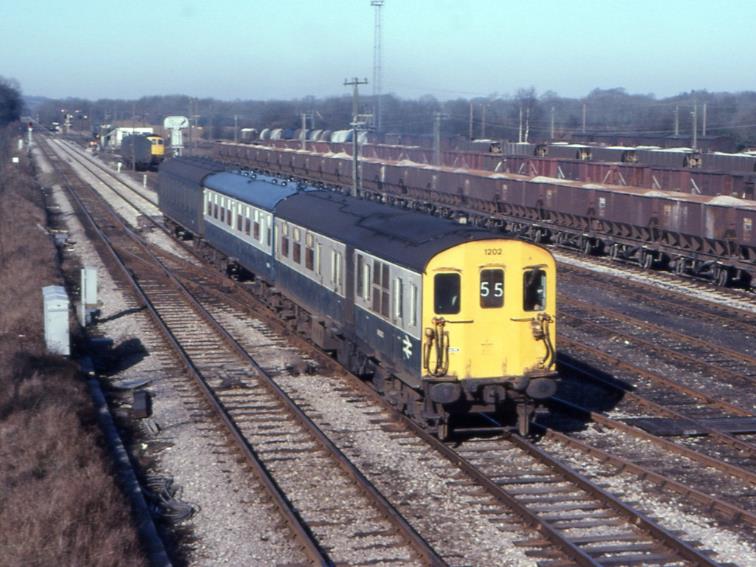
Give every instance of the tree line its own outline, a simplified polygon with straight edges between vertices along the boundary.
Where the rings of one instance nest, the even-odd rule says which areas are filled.
[[[623,88],[595,89],[583,98],[562,97],[552,91],[538,93],[532,88],[518,90],[514,95],[441,100],[429,95],[410,100],[389,94],[381,98],[383,132],[430,136],[433,130],[434,114],[442,113],[442,135],[538,142],[553,139],[569,140],[585,131],[595,133],[621,133],[653,137],[672,135],[676,126],[680,136],[690,136],[695,116],[699,136],[703,135],[704,119],[708,136],[728,136],[741,147],[756,143],[756,92],[729,93],[725,92],[692,91],[667,98],[657,98],[651,94],[629,94]],[[226,101],[209,98],[193,98],[181,95],[143,97],[137,100],[103,99],[92,101],[84,99],[40,100],[30,107],[43,123],[62,122],[64,114],[71,114],[74,127],[84,127],[105,123],[161,124],[166,115],[190,115],[208,139],[233,138],[235,128],[299,128],[305,113],[309,116],[306,126],[332,130],[347,129],[351,121],[352,97],[348,95],[322,98],[308,97],[291,100],[240,100]],[[373,107],[372,97],[364,95],[360,102],[360,113],[370,113]]]
[[[23,106],[23,102],[19,85],[15,80],[0,77],[0,127],[3,127],[12,122],[20,118]]]

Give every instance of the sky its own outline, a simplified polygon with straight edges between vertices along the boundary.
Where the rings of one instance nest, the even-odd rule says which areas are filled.
[[[354,76],[371,82],[361,90],[372,94],[374,27],[374,11],[369,0],[131,0],[124,2],[77,0],[4,0],[0,5],[0,76],[17,80],[26,96],[136,99],[148,95],[181,94],[227,100],[320,97],[350,93],[343,81]],[[513,95],[518,89],[534,87],[539,94],[549,89],[563,96],[582,97],[595,88],[624,87],[628,92],[665,97],[692,90],[739,91],[756,89],[753,58],[756,51],[756,0],[530,0],[386,0],[382,9],[382,91],[410,99],[429,94],[441,99]]]

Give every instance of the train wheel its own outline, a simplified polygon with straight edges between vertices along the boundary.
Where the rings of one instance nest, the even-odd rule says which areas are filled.
[[[437,430],[437,436],[440,441],[445,441],[449,439],[450,429],[449,425],[447,421],[442,421],[438,423]]]
[[[727,287],[730,282],[730,276],[728,268],[720,268],[716,276],[716,285],[720,287]]]
[[[587,256],[591,255],[593,248],[589,239],[586,239],[583,244],[582,249],[583,254]]]
[[[615,243],[611,245],[610,252],[610,258],[615,261],[619,258],[620,245],[617,243]]]

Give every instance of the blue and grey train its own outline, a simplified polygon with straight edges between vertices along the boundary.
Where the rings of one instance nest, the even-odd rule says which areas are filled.
[[[249,276],[257,296],[277,311],[296,329],[351,370],[367,378],[392,403],[442,437],[448,435],[452,421],[467,414],[496,414],[527,433],[534,408],[556,391],[555,347],[556,287],[555,262],[550,252],[540,246],[436,217],[248,171],[226,171],[221,163],[178,157],[161,164],[158,195],[165,222],[179,235],[193,239],[196,249],[228,271]]]

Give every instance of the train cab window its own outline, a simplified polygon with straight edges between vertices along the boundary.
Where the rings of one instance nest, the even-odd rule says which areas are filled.
[[[443,273],[435,275],[434,280],[434,309],[436,314],[456,314],[460,312],[460,302],[461,280],[459,273]]]
[[[523,275],[523,307],[524,311],[541,311],[545,309],[546,303],[546,294],[547,276],[545,271],[541,269],[531,269],[525,271]]]
[[[495,308],[502,307],[504,303],[504,271],[500,269],[483,269],[480,274],[480,286],[479,290],[480,300],[480,306],[483,308]]]

